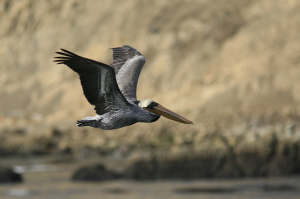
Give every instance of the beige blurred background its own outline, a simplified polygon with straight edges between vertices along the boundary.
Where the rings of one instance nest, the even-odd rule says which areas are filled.
[[[167,149],[175,153],[187,147],[196,151],[216,150],[225,154],[233,148],[238,150],[264,151],[261,147],[269,149],[274,134],[277,140],[284,140],[293,144],[299,144],[300,134],[298,126],[300,94],[300,2],[296,0],[234,0],[140,1],[136,0],[88,1],[69,0],[37,1],[33,0],[11,1],[0,1],[0,115],[0,148],[3,154],[17,153],[15,154],[32,153],[51,154],[65,151],[77,157],[87,149],[101,154],[105,154],[118,151],[122,154],[130,154],[136,150],[148,148]],[[75,127],[76,120],[95,115],[93,108],[85,98],[77,75],[66,66],[53,63],[55,52],[63,48],[83,56],[109,64],[112,60],[112,53],[108,48],[129,45],[139,50],[147,59],[140,77],[138,87],[138,99],[150,98],[193,121],[194,126],[177,123],[163,118],[152,124],[139,123],[119,130],[107,131],[87,127],[81,128]],[[212,141],[207,139],[207,135],[216,136]]]
[[[114,199],[110,194],[121,193],[124,198],[144,198],[145,194],[154,198],[184,198],[185,186],[196,186],[201,189],[187,189],[191,191],[218,192],[214,198],[294,198],[299,198],[299,191],[299,177],[273,178],[254,180],[224,181],[163,182],[159,181],[141,184],[127,181],[119,181],[101,184],[75,184],[70,182],[72,172],[81,165],[103,164],[106,168],[125,172],[128,178],[134,176],[135,172],[147,175],[147,169],[151,168],[150,177],[165,178],[175,178],[179,175],[195,178],[226,178],[294,175],[300,172],[300,0],[162,0],[158,1],[120,0],[99,1],[61,0],[44,1],[32,0],[1,0],[0,5],[0,165],[8,165],[24,170],[25,181],[22,185],[0,186],[1,199],[16,196],[52,198],[58,196],[65,198],[94,198],[102,194]],[[94,109],[84,97],[78,76],[66,66],[54,64],[53,58],[59,49],[63,48],[82,56],[109,64],[112,62],[112,52],[108,48],[129,45],[139,50],[146,57],[146,63],[140,76],[137,95],[139,99],[152,99],[173,111],[193,121],[194,125],[186,125],[163,118],[152,124],[139,123],[122,129],[107,131],[88,127],[80,128],[75,126],[77,120],[95,115]],[[267,194],[263,191],[284,189],[288,195]],[[47,164],[43,173],[35,174],[36,164]],[[234,193],[225,197],[221,191]],[[245,190],[235,195],[235,190]],[[212,195],[201,195],[210,199]],[[197,194],[188,198],[198,198]],[[273,186],[274,182],[282,184]]]

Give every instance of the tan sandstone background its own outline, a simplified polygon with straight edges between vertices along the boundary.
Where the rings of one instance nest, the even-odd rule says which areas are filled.
[[[62,152],[71,153],[77,156],[84,156],[94,150],[99,153],[117,152],[124,155],[138,148],[165,148],[176,153],[186,148],[198,151],[205,149],[226,153],[234,148],[238,151],[267,151],[273,149],[272,141],[277,140],[276,150],[281,150],[277,143],[288,142],[287,147],[299,144],[300,130],[298,126],[300,105],[300,1],[294,0],[186,0],[142,1],[134,0],[88,1],[70,0],[66,1],[4,0],[0,2],[0,147],[2,154],[19,153],[51,153]],[[78,76],[66,66],[53,63],[54,52],[64,48],[83,56],[109,64],[112,60],[112,53],[109,48],[128,44],[138,49],[146,58],[146,63],[140,77],[138,87],[138,99],[152,99],[193,121],[194,126],[177,123],[163,118],[152,124],[138,124],[118,130],[108,131],[90,128],[78,128],[74,126],[78,119],[95,114],[93,108],[84,97]],[[299,148],[292,153],[299,154]]]

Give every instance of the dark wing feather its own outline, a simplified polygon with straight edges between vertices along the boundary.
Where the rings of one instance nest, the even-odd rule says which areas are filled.
[[[58,57],[53,61],[59,64],[65,64],[79,75],[81,82],[84,94],[90,104],[95,105],[96,113],[100,115],[105,113],[111,111],[119,109],[126,107],[130,105],[124,97],[120,91],[115,78],[115,73],[113,69],[109,66],[105,64],[79,56],[73,53],[63,49],[60,49],[64,52],[55,52],[58,54],[63,56]]]
[[[124,45],[123,47],[111,48],[113,51],[113,61],[111,65],[114,69],[115,70],[117,83],[123,95],[129,102],[133,102],[137,101],[136,98],[136,92],[138,80],[140,73],[145,62],[145,59],[143,55],[137,50],[129,46]]]

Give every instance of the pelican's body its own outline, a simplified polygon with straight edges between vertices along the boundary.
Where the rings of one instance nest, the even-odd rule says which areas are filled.
[[[90,126],[106,130],[116,129],[121,128],[127,126],[129,126],[138,122],[142,122],[149,123],[156,121],[160,118],[159,114],[152,113],[143,109],[137,105],[135,104],[130,104],[128,108],[106,113],[102,115],[97,115],[93,117],[88,117],[84,118],[80,121],[78,121],[77,126]]]
[[[111,66],[82,57],[63,49],[64,52],[56,52],[59,54],[64,56],[62,57],[56,57],[59,64],[64,64],[66,65],[79,74],[84,93],[90,104],[94,105],[97,115],[93,117],[87,117],[77,122],[77,126],[90,126],[106,130],[116,129],[131,125],[140,122],[150,123],[158,120],[161,115],[173,120],[183,123],[192,124],[192,122],[184,118],[165,108],[154,101],[149,99],[138,101],[136,99],[136,89],[139,75],[145,62],[144,56],[137,50],[129,46],[122,46],[124,47],[113,48],[113,61]]]

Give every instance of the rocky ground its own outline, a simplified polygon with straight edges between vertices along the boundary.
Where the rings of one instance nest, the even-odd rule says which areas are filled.
[[[58,157],[71,157],[77,159],[86,159],[100,157],[110,157],[124,159],[129,168],[125,176],[136,179],[177,178],[226,177],[243,177],[266,176],[296,174],[300,172],[300,117],[296,115],[274,115],[264,116],[254,119],[244,118],[207,124],[203,124],[201,132],[188,131],[184,134],[167,127],[161,131],[155,131],[151,134],[141,132],[132,134],[119,132],[113,134],[109,132],[94,139],[100,133],[96,130],[87,131],[83,128],[65,126],[45,127],[47,134],[26,131],[22,129],[8,130],[1,134],[0,145],[1,155],[54,155]],[[32,137],[28,135],[35,133]]]

